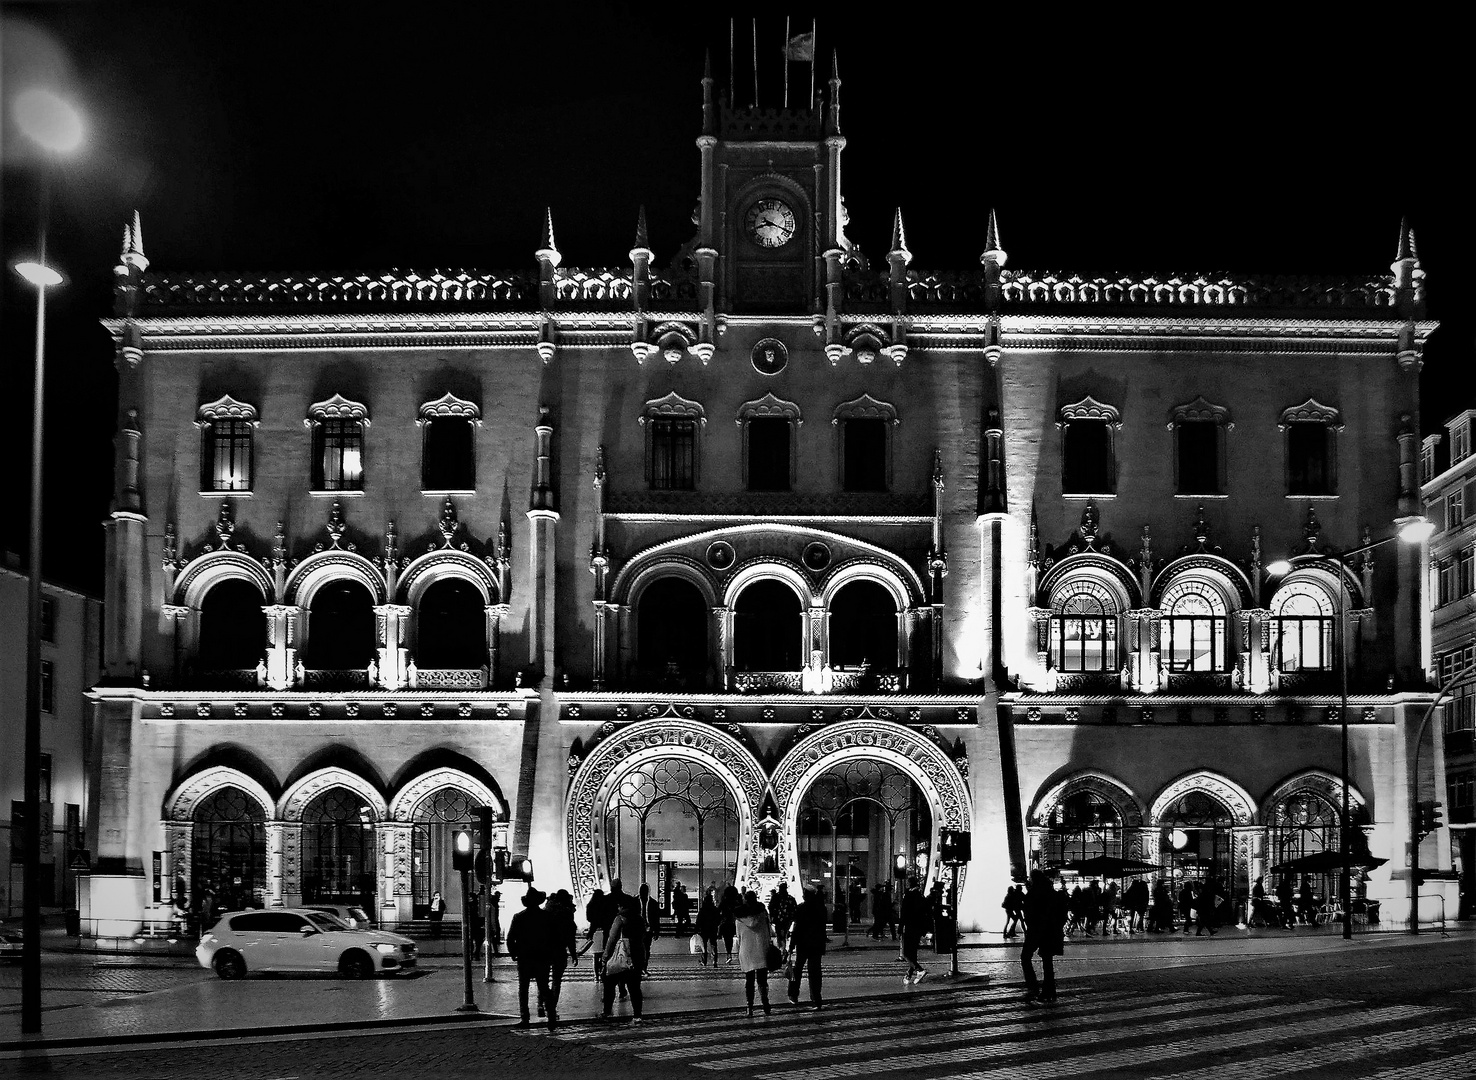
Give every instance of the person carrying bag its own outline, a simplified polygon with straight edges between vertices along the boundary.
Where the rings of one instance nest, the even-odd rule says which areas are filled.
[[[641,973],[645,966],[646,926],[640,915],[638,900],[621,894],[619,910],[610,926],[607,944],[603,953],[603,999],[602,1020],[611,1019],[616,990],[622,988],[628,992],[632,1007],[634,1025],[641,1022],[642,997],[641,990]]]

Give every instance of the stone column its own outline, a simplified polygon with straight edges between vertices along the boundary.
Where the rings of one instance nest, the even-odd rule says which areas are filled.
[[[1243,685],[1246,690],[1260,694],[1268,692],[1271,687],[1271,676],[1270,671],[1272,659],[1264,647],[1271,613],[1262,609],[1251,609],[1241,613],[1242,627]]]
[[[724,606],[715,606],[711,611],[713,665],[717,674],[719,690],[725,692],[730,688],[732,668],[731,643],[731,610]]]
[[[412,824],[407,822],[387,821],[376,824],[377,851],[379,858],[377,895],[379,899],[381,926],[391,929],[400,922],[409,922],[412,918]]]
[[[1049,608],[1031,607],[1028,611],[1026,626],[1028,638],[1027,643],[1027,653],[1035,657],[1035,669],[1030,678],[1034,688],[1043,688],[1046,681],[1046,674],[1049,664],[1049,637],[1051,612]]]
[[[287,690],[293,685],[297,658],[296,639],[300,608],[288,605],[265,605],[262,610],[266,618],[267,642],[266,658],[267,672],[267,686],[274,690]]]
[[[267,873],[266,887],[268,907],[286,904],[283,876],[284,864],[285,833],[289,824],[281,821],[268,821],[265,826],[266,836]]]
[[[407,663],[408,659],[408,649],[404,647],[405,631],[412,610],[408,605],[387,604],[374,607],[379,637],[378,661],[379,688],[396,690],[408,685]]]
[[[614,682],[621,686],[629,686],[632,680],[635,645],[632,627],[632,610],[630,605],[620,605],[610,604],[615,628],[618,659]]]
[[[1126,830],[1128,841],[1130,846],[1127,857],[1140,859],[1145,862],[1160,864],[1161,829],[1153,826],[1141,826]]]
[[[593,688],[596,692],[603,690],[605,685],[606,629],[607,602],[600,600],[594,600],[593,662]]]
[[[172,879],[171,888],[182,881],[187,906],[193,898],[193,870],[192,866],[193,832],[192,822],[163,821],[162,826],[165,839],[165,848],[169,852]]]
[[[487,655],[488,673],[486,683],[488,688],[495,688],[500,682],[499,668],[500,660],[500,627],[502,619],[509,614],[510,604],[493,604],[485,609],[486,621]]]

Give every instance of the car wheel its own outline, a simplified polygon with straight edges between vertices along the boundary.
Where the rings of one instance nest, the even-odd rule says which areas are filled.
[[[213,967],[218,977],[224,980],[231,980],[243,978],[246,973],[246,968],[243,958],[237,953],[231,950],[223,950],[215,955],[213,962]]]
[[[350,979],[366,979],[372,977],[375,972],[375,966],[371,958],[361,951],[355,950],[344,954],[340,961],[339,968],[340,974]]]

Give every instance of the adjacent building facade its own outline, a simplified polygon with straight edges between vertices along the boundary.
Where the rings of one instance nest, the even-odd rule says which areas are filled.
[[[41,646],[41,755],[40,795],[42,819],[41,900],[43,907],[73,907],[76,903],[76,866],[86,866],[84,826],[88,811],[88,742],[90,706],[86,695],[99,679],[102,623],[100,600],[44,581],[40,630]],[[18,828],[25,802],[24,774],[28,576],[8,553],[5,567],[0,568],[0,697],[5,713],[0,723],[0,814],[7,871],[0,883],[0,918],[19,918],[23,903],[22,872],[23,853]]]
[[[500,844],[532,857],[540,887],[591,890],[644,881],[664,903],[675,886],[813,887],[851,919],[868,918],[878,884],[941,877],[939,830],[973,834],[958,905],[964,927],[991,926],[1012,871],[1108,855],[1147,861],[1174,878],[1216,873],[1242,895],[1275,864],[1331,847],[1346,827],[1379,859],[1365,890],[1395,920],[1406,913],[1413,729],[1430,698],[1421,648],[1422,552],[1395,544],[1340,558],[1418,514],[1418,376],[1425,337],[1422,273],[1407,229],[1390,273],[1352,282],[1178,274],[1095,277],[1015,269],[991,214],[979,268],[948,273],[916,270],[900,211],[888,251],[870,260],[846,238],[838,77],[813,109],[735,108],[704,78],[694,238],[658,268],[641,213],[627,265],[594,271],[563,267],[550,215],[530,266],[518,272],[239,278],[150,273],[137,220],[126,230],[112,320],[120,382],[114,509],[109,523],[107,669],[94,695],[96,861],[82,915],[94,933],[125,932],[156,916],[150,853],[161,852],[162,894],[243,904],[354,897],[394,924],[420,917],[433,890],[457,898],[448,837],[480,804],[496,809]],[[1341,721],[1351,744],[1349,821],[1341,817]],[[1346,715],[1336,673],[1344,647],[1351,663]],[[1419,767],[1443,784],[1443,758],[1427,751]]]
[[[1471,912],[1471,871],[1476,865],[1476,756],[1473,752],[1473,728],[1476,724],[1476,457],[1472,453],[1472,425],[1476,410],[1465,410],[1447,421],[1444,452],[1441,434],[1430,434],[1423,439],[1421,463],[1422,495],[1427,515],[1438,529],[1430,542],[1428,594],[1431,608],[1431,680],[1451,688],[1443,707],[1443,729],[1446,784],[1421,795],[1443,803],[1443,817],[1449,828],[1456,868],[1462,871],[1460,909],[1464,916]]]

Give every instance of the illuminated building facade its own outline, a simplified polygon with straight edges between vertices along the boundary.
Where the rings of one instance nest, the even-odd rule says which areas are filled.
[[[959,904],[964,927],[992,926],[1012,868],[1115,853],[1193,877],[1216,869],[1242,893],[1275,862],[1337,844],[1340,731],[1335,657],[1348,638],[1353,824],[1385,863],[1367,884],[1390,918],[1401,913],[1410,721],[1428,700],[1420,644],[1421,552],[1392,546],[1343,567],[1336,555],[1418,513],[1418,372],[1427,335],[1420,269],[1407,230],[1390,274],[1344,282],[1196,275],[1086,277],[1016,269],[990,214],[979,268],[939,274],[916,269],[899,211],[886,254],[869,260],[846,238],[838,77],[813,109],[741,110],[705,91],[695,236],[659,268],[641,214],[627,265],[595,271],[563,267],[550,215],[528,269],[510,272],[240,278],[149,273],[137,220],[127,230],[110,327],[121,377],[114,509],[109,525],[106,679],[95,694],[97,856],[83,917],[101,934],[154,918],[147,866],[157,849],[176,892],[238,904],[357,897],[392,923],[420,917],[432,889],[457,895],[446,866],[448,830],[482,804],[496,808],[504,844],[533,858],[540,886],[575,892],[644,880],[664,902],[675,883],[812,886],[854,920],[869,918],[872,888],[909,872],[937,879],[940,828],[973,833]]]

